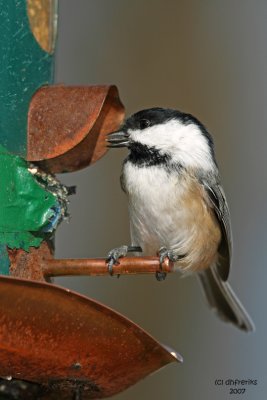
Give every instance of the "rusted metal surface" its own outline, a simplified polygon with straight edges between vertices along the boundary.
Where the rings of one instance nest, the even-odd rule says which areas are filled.
[[[48,391],[45,398],[49,398],[72,399],[75,393],[80,390],[84,400],[102,398],[116,394],[125,389],[156,370],[169,363],[182,360],[181,356],[167,350],[140,328],[119,314],[90,299],[65,289],[49,284],[0,276],[0,376],[13,378],[41,384]]]
[[[41,161],[41,166],[50,172],[57,173],[74,171],[90,165],[104,155],[107,150],[105,140],[106,134],[117,129],[124,117],[124,108],[119,98],[118,91],[115,86],[105,86],[71,87],[54,85],[40,88],[33,97],[30,106],[28,116],[28,140],[27,161]]]
[[[109,275],[106,259],[97,258],[99,259],[43,259],[42,266],[43,273],[45,277],[87,275],[92,276]],[[169,273],[173,271],[174,262],[173,264],[167,257],[160,267],[159,257],[125,257],[120,259],[118,265],[114,265],[113,270],[114,275],[153,274],[159,271]]]
[[[52,242],[44,241],[39,248],[30,247],[29,253],[21,249],[8,249],[8,251],[10,262],[10,275],[14,277],[41,281],[45,280],[42,268],[43,259],[50,260],[53,256],[53,247]]]

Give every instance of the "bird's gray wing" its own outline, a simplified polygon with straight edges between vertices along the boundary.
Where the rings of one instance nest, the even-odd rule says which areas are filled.
[[[217,182],[209,182],[205,180],[201,180],[203,185],[217,217],[221,227],[222,235],[222,239],[219,247],[220,261],[218,267],[218,271],[219,275],[223,281],[227,280],[229,274],[231,261],[232,251],[232,237],[230,219],[230,215],[228,206],[224,192],[222,186]]]

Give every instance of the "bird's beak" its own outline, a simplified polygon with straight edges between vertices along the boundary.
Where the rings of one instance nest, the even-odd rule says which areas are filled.
[[[107,147],[117,148],[124,147],[128,147],[129,143],[129,134],[123,131],[117,131],[119,132],[114,132],[108,135],[107,136],[106,141],[108,142]]]

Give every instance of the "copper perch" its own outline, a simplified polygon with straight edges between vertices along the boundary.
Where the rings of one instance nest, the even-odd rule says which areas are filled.
[[[42,263],[42,270],[45,278],[60,276],[75,276],[79,275],[98,276],[109,275],[106,259],[102,258],[98,258],[94,259],[44,259]],[[159,271],[169,273],[173,271],[173,264],[167,257],[160,268],[159,257],[125,257],[120,259],[119,264],[113,267],[113,271],[114,275],[152,274],[154,274]]]

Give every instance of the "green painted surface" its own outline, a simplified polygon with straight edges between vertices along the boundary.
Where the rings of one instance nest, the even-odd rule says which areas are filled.
[[[23,231],[19,232],[0,232],[0,245],[5,244],[6,249],[7,247],[11,249],[22,249],[28,252],[30,251],[30,247],[39,247],[44,239],[45,234],[38,233],[38,232],[34,233],[32,232]],[[0,254],[0,261],[1,259],[1,252]]]
[[[28,171],[28,163],[20,157],[9,153],[0,145],[0,169],[1,173],[0,196],[0,244],[5,244],[11,248],[22,248],[28,252],[30,246],[38,247],[46,234],[46,228],[51,226],[51,221],[57,220],[60,215],[60,205],[56,196],[39,184],[34,176]],[[48,231],[51,232],[53,227]]]
[[[6,246],[0,243],[0,274],[4,275],[8,275],[9,273],[9,269],[10,263],[8,254]]]
[[[53,68],[53,57],[42,49],[35,39],[30,29],[27,13],[26,0],[0,0],[0,143],[4,146],[11,152],[25,157],[27,148],[27,114],[30,101],[33,94],[40,86],[52,82]]]

